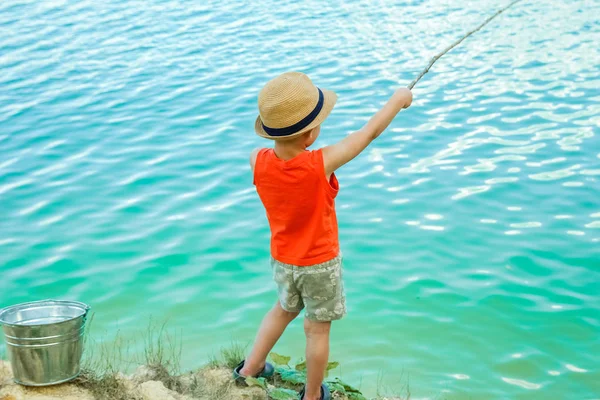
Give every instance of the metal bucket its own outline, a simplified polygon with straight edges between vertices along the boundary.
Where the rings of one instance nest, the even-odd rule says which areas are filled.
[[[42,386],[58,384],[71,380],[78,376],[80,371],[80,364],[83,348],[83,337],[86,320],[90,307],[83,303],[68,301],[47,300],[20,304],[0,310],[0,323],[3,327],[9,356],[12,367],[15,382],[27,386]]]

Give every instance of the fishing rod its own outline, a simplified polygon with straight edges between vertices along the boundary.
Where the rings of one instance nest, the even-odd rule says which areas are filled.
[[[481,24],[476,28],[469,32],[432,58],[430,62],[426,68],[408,85],[408,88],[412,90],[413,88],[430,69],[436,61],[452,49],[457,46],[468,37],[480,30],[492,20],[514,5],[523,0],[515,0],[508,5],[489,17]]]

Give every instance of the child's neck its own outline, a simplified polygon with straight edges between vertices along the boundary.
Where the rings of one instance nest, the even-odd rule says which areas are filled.
[[[275,143],[274,150],[277,157],[286,161],[291,159],[306,151],[306,147],[303,141],[297,141],[283,142],[277,141]]]

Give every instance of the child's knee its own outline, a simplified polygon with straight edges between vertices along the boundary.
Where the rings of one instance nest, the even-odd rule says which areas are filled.
[[[306,336],[312,336],[329,335],[331,327],[331,321],[324,322],[316,321],[311,320],[306,317],[304,323],[304,328]]]

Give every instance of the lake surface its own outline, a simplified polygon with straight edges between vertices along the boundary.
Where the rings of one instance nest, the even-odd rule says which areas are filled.
[[[79,300],[94,306],[94,334],[134,337],[153,319],[165,319],[183,340],[185,368],[200,366],[221,347],[234,341],[251,342],[260,319],[276,298],[268,260],[269,228],[251,179],[247,156],[254,147],[271,145],[253,134],[257,93],[268,80],[287,70],[304,71],[320,86],[336,91],[340,101],[323,127],[317,146],[329,144],[360,128],[397,87],[408,84],[435,54],[509,2],[505,1],[281,1],[178,1],[4,0],[0,4],[0,306],[52,297]],[[378,390],[400,391],[408,383],[413,399],[600,399],[600,2],[578,0],[559,2],[524,0],[442,58],[414,89],[414,102],[364,154],[338,172],[341,188],[337,203],[350,315],[333,327],[332,358],[342,364],[336,373],[372,395]],[[301,321],[296,321],[275,350],[300,358],[304,347]]]

